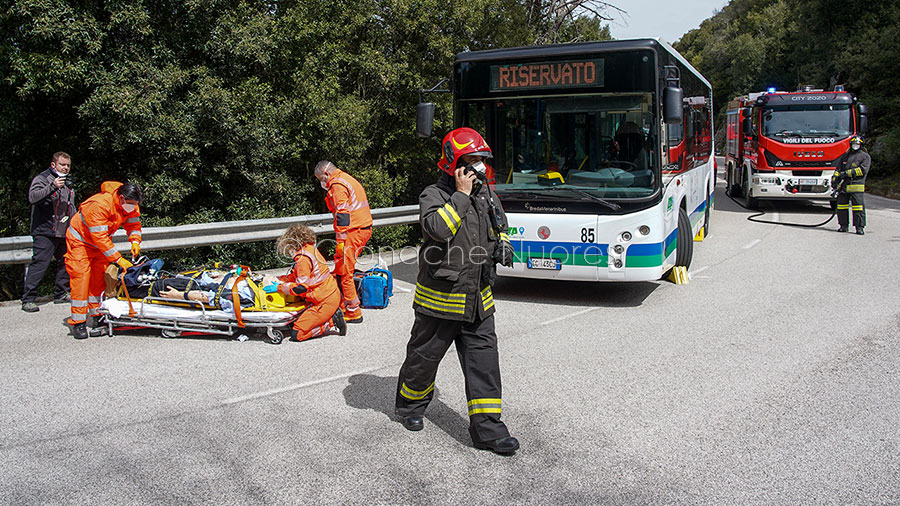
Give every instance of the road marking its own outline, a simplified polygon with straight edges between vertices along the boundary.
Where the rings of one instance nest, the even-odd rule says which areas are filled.
[[[709,266],[705,266],[700,268],[699,268],[692,271],[691,274],[698,274],[709,268]]]
[[[379,366],[357,371],[311,381],[263,391],[223,400],[220,405],[228,405],[279,394],[321,384],[350,377],[355,375],[375,372],[389,366]]]
[[[773,212],[772,215],[773,220],[772,221],[780,222],[780,213],[778,212]]]
[[[539,324],[543,326],[552,324],[593,311],[599,308],[593,307],[594,308],[589,308],[556,318],[541,323]]]
[[[743,249],[749,249],[755,246],[761,242],[761,239],[755,239],[743,247]]]

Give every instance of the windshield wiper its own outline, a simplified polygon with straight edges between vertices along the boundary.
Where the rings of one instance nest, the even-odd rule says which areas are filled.
[[[569,187],[552,187],[547,190],[556,191],[564,190],[567,191],[571,191],[589,199],[592,201],[599,203],[607,207],[612,210],[617,210],[621,208],[621,206],[615,203],[606,200],[581,189]]]

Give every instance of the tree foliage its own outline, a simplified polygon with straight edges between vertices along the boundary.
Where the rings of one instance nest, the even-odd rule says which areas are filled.
[[[874,156],[873,172],[875,176],[898,172],[900,162],[900,90],[892,80],[900,71],[900,2],[847,3],[836,0],[733,0],[719,12],[683,36],[675,46],[712,82],[721,126],[724,108],[729,100],[744,93],[764,90],[771,86],[790,91],[802,84],[811,84],[818,88],[830,89],[841,83],[869,106],[871,119],[870,146]]]
[[[114,0],[100,3],[69,0],[11,0],[0,10],[0,181],[0,236],[27,235],[29,212],[25,196],[32,176],[49,165],[50,154],[61,149],[72,154],[76,191],[82,199],[98,191],[102,180],[135,180],[145,189],[144,222],[147,226],[298,215],[325,211],[321,193],[310,172],[318,159],[327,158],[359,177],[368,190],[373,207],[409,204],[436,174],[437,141],[420,141],[413,133],[418,90],[449,76],[456,52],[527,45],[539,40],[592,40],[609,38],[608,29],[600,24],[605,2],[577,2],[594,10],[528,11],[535,3],[523,0],[461,0],[450,3],[433,0]],[[183,260],[194,261],[205,255],[243,255],[242,261],[269,263],[256,245],[185,251]],[[438,97],[438,132],[447,131],[451,118],[449,96]],[[410,238],[409,233],[378,234],[381,240],[402,243]]]

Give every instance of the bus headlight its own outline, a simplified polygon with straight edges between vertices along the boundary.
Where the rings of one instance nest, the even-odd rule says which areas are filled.
[[[645,225],[641,225],[638,230],[640,234],[646,236],[650,234],[650,228]]]

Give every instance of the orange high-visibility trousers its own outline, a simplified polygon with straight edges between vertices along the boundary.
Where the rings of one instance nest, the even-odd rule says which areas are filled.
[[[360,315],[360,300],[356,290],[353,276],[358,256],[369,240],[372,232],[371,228],[357,229],[348,231],[342,254],[336,253],[334,258],[335,270],[335,275],[340,277],[341,291],[343,295],[343,304],[347,310],[348,316],[352,317]]]
[[[64,257],[67,271],[70,277],[71,311],[70,324],[84,323],[89,316],[94,316],[98,314],[102,295],[105,289],[104,273],[110,262],[99,250],[80,241],[67,238],[67,252]]]
[[[335,286],[334,290],[317,302],[310,301],[312,305],[301,313],[293,325],[293,329],[297,331],[297,340],[302,341],[318,336],[336,328],[332,323],[332,317],[340,306],[341,298],[340,294],[333,282],[331,286]]]

